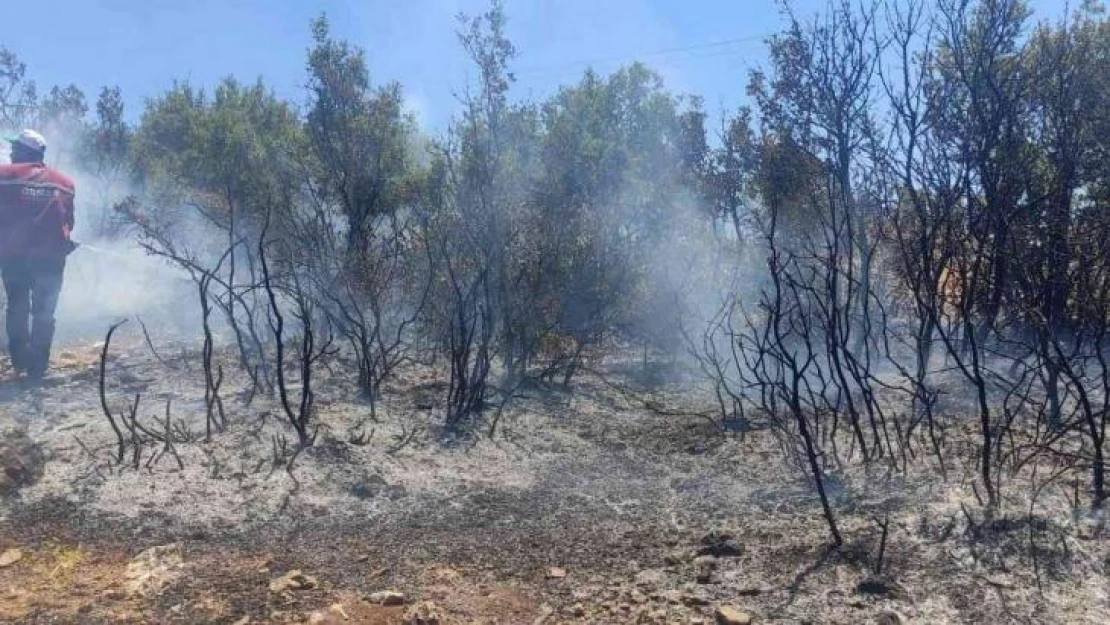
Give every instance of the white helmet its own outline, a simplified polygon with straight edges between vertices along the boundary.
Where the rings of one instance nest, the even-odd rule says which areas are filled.
[[[47,146],[46,139],[37,131],[29,129],[25,129],[16,136],[7,138],[9,142],[14,145],[19,145],[32,151],[40,153],[44,152]]]

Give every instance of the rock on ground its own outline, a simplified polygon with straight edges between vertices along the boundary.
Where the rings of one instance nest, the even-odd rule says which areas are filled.
[[[371,603],[386,606],[396,606],[406,604],[406,596],[401,592],[390,590],[372,593],[366,598]]]
[[[25,432],[17,431],[0,434],[0,495],[9,495],[21,488],[35,483],[43,476],[45,461],[45,456],[40,445],[31,440]]]
[[[9,549],[0,554],[0,568],[4,568],[12,566],[21,560],[23,556],[22,551],[18,549]]]
[[[317,587],[317,581],[314,577],[304,574],[299,570],[292,570],[284,575],[271,581],[268,588],[273,592],[279,593],[291,590],[308,590]]]
[[[448,617],[445,611],[433,602],[426,601],[415,605],[405,612],[402,621],[404,625],[447,625],[449,622]]]
[[[720,625],[749,625],[754,622],[754,618],[751,614],[733,606],[719,606],[715,613],[716,622]]]
[[[351,618],[346,612],[342,605],[337,603],[332,605],[326,610],[319,610],[310,614],[308,621],[308,625],[336,625],[348,622]]]

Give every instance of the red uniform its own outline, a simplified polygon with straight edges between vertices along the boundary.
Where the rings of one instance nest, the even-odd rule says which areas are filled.
[[[74,205],[75,189],[73,181],[67,176],[40,163],[0,165],[0,262],[21,259],[52,259],[63,258],[74,248],[70,238],[74,223]]]
[[[9,342],[9,353],[13,367],[33,378],[41,378],[47,369],[55,327],[54,315],[62,285],[66,257],[75,247],[70,238],[74,222],[74,184],[70,178],[40,163],[0,164],[0,269],[7,298],[6,325]]]

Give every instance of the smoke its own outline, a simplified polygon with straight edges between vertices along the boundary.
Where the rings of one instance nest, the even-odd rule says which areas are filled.
[[[197,327],[199,314],[196,310],[195,289],[187,274],[160,259],[149,255],[121,222],[113,207],[135,193],[124,169],[99,171],[90,163],[83,160],[78,136],[59,123],[49,123],[39,129],[48,140],[47,165],[63,172],[74,180],[76,191],[74,240],[80,245],[67,259],[65,278],[56,313],[57,325],[56,346],[100,340],[110,324],[123,318],[141,317],[154,334],[161,338],[176,337]],[[7,146],[0,149],[3,163],[10,162]],[[2,129],[6,135],[18,130]]]
[[[95,240],[81,246],[68,258],[65,281],[57,310],[58,328],[57,339],[60,343],[76,341],[84,342],[101,336],[111,322],[126,317],[140,317],[162,337],[180,335],[199,323],[192,283],[182,272],[153,257],[133,242],[125,240]]]

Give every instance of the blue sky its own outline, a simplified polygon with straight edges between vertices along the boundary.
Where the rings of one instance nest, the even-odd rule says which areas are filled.
[[[38,2],[4,2],[0,42],[21,57],[40,86],[75,83],[93,100],[101,85],[121,85],[133,120],[146,98],[164,91],[176,79],[207,87],[228,74],[250,81],[261,75],[280,96],[304,103],[304,56],[309,43],[309,21],[323,11],[329,14],[335,33],[366,48],[374,81],[400,80],[412,109],[431,130],[442,129],[457,108],[455,96],[468,82],[468,68],[455,38],[455,14],[478,12],[487,6],[486,0],[54,0],[46,12]],[[711,114],[743,104],[747,71],[763,62],[763,39],[783,27],[776,0],[506,0],[510,34],[518,48],[516,94],[543,97],[558,85],[575,81],[588,65],[604,71],[640,58],[660,71],[673,90],[702,95]],[[1032,0],[1038,18],[1061,13],[1063,0]],[[800,15],[825,5],[825,0],[796,0],[792,4]]]

